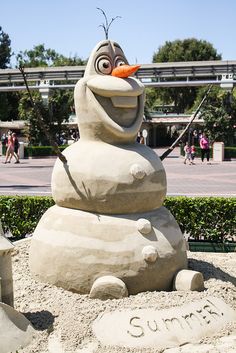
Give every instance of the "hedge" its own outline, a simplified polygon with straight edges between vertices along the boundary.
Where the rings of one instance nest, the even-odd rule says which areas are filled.
[[[51,156],[55,156],[56,154],[52,146],[24,146],[24,158],[35,157],[42,157]],[[61,152],[62,151],[69,145],[61,145],[63,146],[58,146]],[[6,153],[6,146],[2,146],[2,154],[5,155]]]
[[[190,239],[205,240],[223,242],[236,238],[236,198],[210,197],[180,197],[166,197],[164,204],[172,213],[176,219],[182,231],[188,234]],[[0,216],[3,228],[5,232],[9,230],[15,238],[21,238],[32,233],[41,217],[48,208],[55,204],[51,197],[19,196],[0,196]]]
[[[34,157],[38,157],[55,156],[56,154],[52,147],[53,146],[25,146],[24,149],[24,158]],[[236,147],[224,147],[224,158],[225,160],[229,160],[232,158],[236,159]],[[200,157],[201,155],[200,147],[196,146],[198,147],[195,147],[196,151],[196,157]],[[184,145],[180,145],[180,153],[183,157],[184,155]],[[67,147],[69,146],[67,145],[63,145],[58,148],[62,151]],[[4,156],[6,152],[6,146],[2,146],[2,152]],[[214,157],[213,156],[213,150],[211,147],[210,152],[210,158]]]
[[[236,159],[236,147],[225,147],[224,150],[224,158],[228,160],[232,158]]]
[[[24,156],[25,158],[32,157],[39,157],[52,156],[56,155],[56,153],[52,146],[25,146],[24,149]],[[64,146],[59,146],[60,151],[62,151],[68,146],[66,145],[62,145]]]
[[[39,220],[46,210],[54,204],[53,198],[49,197],[19,196],[0,196],[0,218],[2,222],[3,229],[5,232],[10,231],[15,238],[22,238],[29,234],[33,232]]]
[[[165,205],[172,213],[175,217],[183,233],[188,233],[189,239],[215,241],[224,242],[224,241],[236,239],[236,197],[229,198],[219,197],[182,197],[167,197],[165,201]]]

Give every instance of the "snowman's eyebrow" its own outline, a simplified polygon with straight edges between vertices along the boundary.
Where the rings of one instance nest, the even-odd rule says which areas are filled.
[[[99,51],[100,49],[101,48],[109,45],[107,44],[109,43],[104,43],[100,45],[96,51]]]
[[[116,43],[114,41],[113,45],[118,48],[123,52],[123,51],[120,46]]]

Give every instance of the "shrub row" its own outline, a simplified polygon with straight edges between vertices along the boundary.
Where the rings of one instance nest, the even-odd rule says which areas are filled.
[[[56,155],[54,150],[53,150],[52,146],[27,146],[26,148],[25,146],[24,154],[25,158],[32,157],[40,157],[51,156]],[[229,160],[232,158],[236,158],[236,147],[225,147],[224,150],[225,156],[224,154],[225,159]],[[199,157],[201,156],[200,147],[196,146],[196,156]],[[62,151],[68,146],[66,145],[62,145],[64,146],[59,146],[59,149]],[[210,152],[210,156],[212,159],[213,155],[213,150],[211,147]],[[181,147],[181,155],[184,155],[183,144]]]
[[[201,239],[220,242],[230,240],[236,237],[236,198],[206,197],[166,197],[164,204],[172,213],[176,219],[182,231],[188,234],[191,239]],[[2,224],[4,231],[10,231],[15,238],[20,238],[33,232],[39,220],[45,211],[54,204],[53,198],[49,197],[19,196],[0,196],[0,212]]]
[[[24,146],[24,158],[35,157],[42,157],[51,156],[55,156],[56,154],[52,146]],[[62,151],[69,145],[61,145],[63,146],[59,146],[60,151]],[[2,146],[2,154],[5,155],[6,153],[6,146]]]
[[[56,155],[56,154],[52,146],[25,146],[24,149],[24,156],[25,158],[34,157],[41,157],[52,156]],[[236,158],[236,147],[224,147],[224,156],[225,160],[229,160],[232,158]],[[196,156],[200,158],[201,154],[200,147],[196,146]],[[184,145],[180,145],[180,153],[183,157],[184,155]],[[6,152],[6,146],[2,146],[2,152],[4,156]],[[62,151],[68,146],[66,145],[62,145],[64,146],[59,146],[59,149]],[[210,156],[212,159],[213,155],[213,150],[211,147],[210,152]]]
[[[39,157],[52,156],[56,155],[56,154],[52,146],[25,146],[24,149],[24,156],[25,158],[32,157]],[[59,146],[60,151],[62,151],[68,146],[66,145],[62,145],[64,146]]]
[[[187,233],[190,239],[216,241],[222,242],[236,238],[236,197],[229,198],[219,197],[167,197],[165,201],[165,205],[172,213],[175,217],[182,231],[183,232]]]
[[[53,198],[49,197],[44,197],[22,196],[0,196],[0,216],[2,223],[3,229],[5,232],[10,231],[15,238],[21,238],[33,232],[39,220],[46,210],[54,204]]]
[[[224,158],[230,160],[232,158],[234,158],[235,160],[236,156],[236,147],[225,147],[224,150]]]

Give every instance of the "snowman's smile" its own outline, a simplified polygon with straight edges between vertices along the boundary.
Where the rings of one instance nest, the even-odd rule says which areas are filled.
[[[135,108],[137,105],[137,97],[131,97],[119,96],[115,96],[110,98],[114,107],[123,108]]]
[[[109,117],[111,119],[118,124],[123,127],[130,127],[134,123],[137,118],[140,106],[140,97],[142,97],[144,87],[141,82],[133,78],[128,78],[124,79],[110,76],[95,76],[90,78],[87,82],[87,86],[91,91],[99,104],[103,109]]]
[[[129,127],[133,124],[137,117],[138,108],[139,106],[138,101],[139,101],[138,97],[117,97],[117,96],[109,98],[94,94],[94,96],[100,105],[109,117],[118,124],[123,127]]]

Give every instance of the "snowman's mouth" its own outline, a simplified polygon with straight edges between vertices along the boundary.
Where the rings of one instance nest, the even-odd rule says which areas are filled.
[[[138,110],[139,104],[139,96],[120,96],[106,97],[93,93],[96,99],[102,107],[108,116],[119,125],[126,128],[131,126],[135,121],[137,117]]]

